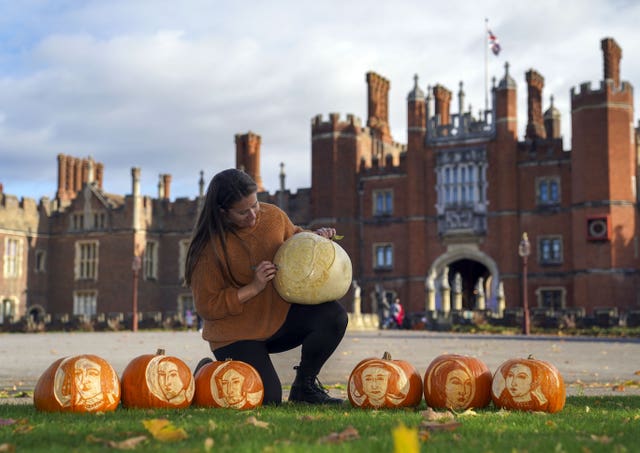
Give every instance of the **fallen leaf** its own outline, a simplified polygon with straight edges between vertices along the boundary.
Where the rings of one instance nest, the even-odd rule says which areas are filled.
[[[478,414],[473,409],[469,408],[468,409],[458,415],[459,417],[472,416],[477,416]]]
[[[7,443],[3,443],[1,444],[0,445],[0,452],[4,453],[6,452],[13,453],[17,450],[15,450],[15,446],[12,444]]]
[[[209,420],[208,422],[209,430],[211,431],[215,431],[213,430],[217,429],[217,425],[215,421],[211,420]]]
[[[143,420],[142,422],[146,429],[152,434],[154,438],[163,442],[168,442],[182,440],[188,437],[187,433],[181,428],[177,428],[166,419],[151,419],[147,420]]]
[[[636,375],[640,375],[640,370],[638,370],[633,373]]]
[[[136,448],[139,444],[147,440],[147,436],[142,435],[134,437],[121,441],[109,441],[107,444],[109,447],[120,450],[132,450]]]
[[[585,407],[585,412],[588,413],[590,412],[590,407],[588,406]]]
[[[360,438],[359,433],[353,426],[349,426],[340,432],[333,432],[328,435],[321,438],[319,440],[320,443],[327,443],[338,444],[343,442],[355,440]]]
[[[553,421],[551,420],[547,420],[544,424],[551,428],[557,428],[557,424]]]
[[[394,443],[394,453],[420,453],[420,448],[417,428],[407,428],[403,423],[394,428],[392,432]]]
[[[607,444],[611,443],[613,439],[610,437],[605,435],[599,436],[591,434],[591,439],[599,443],[603,444]]]
[[[254,416],[249,416],[251,417],[248,417],[245,423],[249,425],[252,425],[261,428],[266,428],[270,425],[269,424],[268,422],[260,421]]]
[[[454,419],[454,414],[449,411],[442,412],[438,412],[429,407],[425,410],[420,412],[421,416],[428,421],[443,421],[450,420]]]
[[[425,429],[431,431],[452,431],[456,429],[463,424],[457,421],[453,420],[452,421],[442,422],[435,422],[423,421],[419,424],[421,429]]]
[[[206,452],[208,452],[212,450],[214,445],[214,439],[209,437],[205,439],[204,444],[204,448]]]
[[[625,386],[621,384],[617,385],[615,385],[612,387],[612,391],[623,392],[625,391]]]

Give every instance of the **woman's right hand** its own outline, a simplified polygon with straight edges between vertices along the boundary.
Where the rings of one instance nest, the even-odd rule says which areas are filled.
[[[263,261],[254,267],[254,277],[252,282],[238,290],[238,297],[241,303],[245,303],[263,290],[268,282],[274,278],[277,271],[277,266],[269,261]]]
[[[255,267],[253,283],[258,290],[261,291],[265,288],[266,284],[275,277],[277,270],[277,266],[271,262],[267,261],[263,261]]]

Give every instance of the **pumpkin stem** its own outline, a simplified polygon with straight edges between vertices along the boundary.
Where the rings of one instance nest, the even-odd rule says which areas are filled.
[[[164,349],[158,348],[160,349],[157,349],[156,355],[165,355],[165,349]]]
[[[528,359],[531,360],[535,359],[534,355],[533,354],[529,354]]]
[[[382,360],[391,360],[391,354],[387,351],[385,351],[382,357]]]

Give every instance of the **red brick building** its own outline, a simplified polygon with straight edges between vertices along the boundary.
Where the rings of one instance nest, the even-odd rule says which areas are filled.
[[[312,118],[312,186],[293,193],[285,188],[284,170],[278,191],[261,191],[260,198],[282,206],[296,223],[311,228],[333,224],[344,237],[341,242],[352,258],[355,279],[363,294],[362,311],[377,311],[381,297],[400,297],[408,312],[508,311],[522,306],[525,271],[517,250],[524,232],[530,241],[525,295],[533,311],[629,314],[639,310],[640,272],[638,268],[638,130],[634,130],[633,91],[630,84],[620,80],[621,48],[611,39],[603,39],[604,76],[599,88],[586,83],[571,92],[572,149],[566,151],[560,132],[561,114],[552,104],[543,112],[544,76],[533,70],[526,72],[527,118],[525,138],[518,139],[516,85],[506,65],[502,79],[493,83],[490,108],[477,116],[466,110],[462,83],[457,94],[438,84],[422,92],[417,79],[407,98],[408,139],[406,145],[392,141],[388,115],[389,81],[374,72],[366,74],[368,111],[366,124],[352,115]],[[140,169],[132,169],[132,191],[126,197],[103,192],[104,166],[91,160],[59,155],[58,160],[58,189],[54,200],[19,200],[0,191],[0,254],[4,263],[0,279],[1,321],[31,315],[131,313],[134,292],[140,313],[183,313],[193,307],[189,290],[181,285],[184,254],[205,186],[201,176],[196,198],[170,200],[171,175],[160,175],[157,198],[139,195]],[[249,172],[263,189],[260,173],[260,136],[251,132],[235,136],[237,165]],[[132,272],[133,256],[142,257],[138,274]],[[350,309],[353,295],[349,293],[342,302]]]

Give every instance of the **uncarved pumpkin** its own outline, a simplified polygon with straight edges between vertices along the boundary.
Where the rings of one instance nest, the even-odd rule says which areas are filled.
[[[553,413],[563,409],[566,398],[566,391],[563,378],[555,366],[545,361],[538,360],[530,356],[526,359],[510,359],[501,364],[493,375],[491,394],[493,402],[497,407],[514,410],[533,411],[539,411]]]
[[[184,408],[189,407],[193,399],[195,383],[190,368],[179,358],[165,355],[165,351],[160,348],[156,354],[142,355],[133,359],[124,370],[121,378],[122,398],[123,407],[132,408]]]
[[[121,391],[120,384],[117,374],[111,365],[105,360],[98,356],[89,354],[85,354],[58,359],[51,364],[39,378],[34,388],[34,405],[36,409],[49,412],[105,412],[115,410],[120,402]]]
[[[245,362],[228,359],[224,361],[215,361],[202,366],[195,375],[195,388],[194,405],[219,408],[233,408],[242,410],[251,409],[261,406],[264,395],[264,389],[262,380],[255,368]]]
[[[309,304],[317,304],[342,298],[350,288],[352,277],[352,266],[350,258],[344,249],[334,241],[310,232],[301,232],[293,236],[283,243],[277,251],[273,261],[279,268],[273,281],[274,286],[282,298],[290,303]]]
[[[471,408],[481,408],[487,406],[491,400],[491,387],[492,375],[487,366],[479,359],[472,357],[454,354],[444,354],[435,358],[427,368],[424,378],[424,393],[426,404],[434,408],[446,408],[456,410],[465,410]]]
[[[348,382],[348,399],[354,407],[365,408],[387,408],[414,407],[418,405],[422,399],[422,380],[415,368],[408,362],[401,360],[393,360],[387,351],[381,359],[373,358],[365,359],[358,363],[351,373]]]

